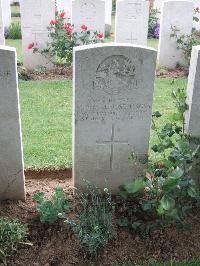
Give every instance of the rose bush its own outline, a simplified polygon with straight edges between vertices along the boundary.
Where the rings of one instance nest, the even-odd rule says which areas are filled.
[[[95,32],[88,30],[87,25],[82,25],[79,32],[75,32],[73,25],[65,21],[65,15],[66,15],[64,11],[56,13],[56,17],[50,21],[48,28],[49,38],[49,42],[46,43],[46,47],[44,49],[40,49],[36,43],[32,42],[29,43],[27,48],[32,49],[34,53],[39,53],[44,56],[48,58],[50,62],[51,62],[55,65],[69,65],[72,63],[72,59],[73,47],[83,45],[97,43],[103,41],[104,34],[100,32],[95,31]]]

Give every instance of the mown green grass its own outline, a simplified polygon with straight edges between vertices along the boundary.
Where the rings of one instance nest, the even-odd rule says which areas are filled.
[[[71,161],[71,136],[72,132],[71,123],[71,102],[72,98],[71,81],[28,81],[30,82],[21,81],[19,85],[20,87],[20,95],[21,113],[23,137],[24,157],[26,167],[44,168],[45,167],[61,167],[70,165]]]
[[[148,39],[147,42],[147,46],[151,47],[157,50],[158,48],[158,41],[159,43],[158,39],[155,39],[151,38],[153,39]]]
[[[20,40],[16,40],[6,39],[6,45],[8,46],[15,47],[17,52],[17,57],[19,62],[22,62],[23,58],[22,53],[22,41]]]
[[[20,13],[20,9],[19,5],[11,5],[11,14],[16,13]]]
[[[42,168],[47,167],[55,167],[57,168],[70,165],[72,160],[71,153],[72,139],[71,141],[72,133],[71,119],[72,107],[72,82],[67,80],[61,81],[42,81],[20,81],[20,98],[22,123],[23,141],[25,166],[28,167]],[[174,85],[172,85],[172,79],[165,78],[167,79],[157,79],[155,85],[154,105],[153,107],[154,111],[158,110],[164,115],[160,120],[161,124],[167,121],[170,117],[174,110],[174,105],[171,96],[171,92],[174,87],[185,87],[186,83],[186,79],[177,79]],[[151,143],[155,142],[155,137],[152,133],[151,139]]]

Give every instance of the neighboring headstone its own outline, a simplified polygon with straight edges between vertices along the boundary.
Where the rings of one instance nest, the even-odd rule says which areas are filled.
[[[32,43],[40,49],[45,48],[47,43],[49,39],[47,28],[51,20],[55,18],[55,4],[54,0],[21,0],[20,5],[21,13],[22,35],[23,60],[23,65],[28,69],[33,69],[39,66],[43,66],[47,68],[51,68],[53,67],[49,60],[43,56],[39,54],[33,54],[32,49],[28,49],[29,44]]]
[[[141,0],[117,0],[116,15],[115,38],[115,42],[128,43],[143,45],[146,45],[147,43],[148,28],[149,12],[149,1]]]
[[[5,41],[4,34],[4,26],[3,19],[2,4],[2,0],[0,0],[0,45],[4,45]]]
[[[187,101],[189,108],[187,112],[186,113],[186,125],[185,127],[187,132],[191,134],[194,137],[200,138],[200,103],[199,105],[200,99],[200,46],[194,46],[192,51],[190,67],[189,72],[188,82],[187,91]]]
[[[157,16],[160,20],[160,17],[161,13],[162,5],[165,0],[154,0],[153,8],[157,10]]]
[[[23,158],[22,145],[21,134],[19,99],[18,87],[16,53],[15,48],[8,47],[4,46],[0,46],[0,115],[0,184],[0,200],[11,199],[9,200],[17,199],[25,199],[24,171],[23,166]]]
[[[60,11],[65,11],[66,15],[66,19],[69,23],[71,20],[71,14],[72,4],[72,0],[56,0],[57,8],[57,9],[60,13]]]
[[[196,30],[200,31],[200,4],[200,0],[193,0],[194,4],[194,8],[196,11],[194,15],[194,17],[196,17],[199,21],[197,21],[193,20],[193,26]]]
[[[163,7],[161,15],[160,38],[158,52],[158,63],[161,67],[174,68],[178,65],[185,65],[184,55],[182,51],[177,49],[177,44],[176,39],[171,37],[172,31],[172,26],[177,28],[179,30],[178,35],[183,35],[181,34],[189,35],[192,29],[193,13],[193,2],[189,1],[181,0],[170,1],[166,1],[163,3]]]
[[[111,32],[112,22],[112,0],[105,0],[105,31],[109,33]]]
[[[126,181],[136,177],[140,172],[141,168],[128,158],[133,151],[139,158],[143,158],[148,154],[149,137],[150,133],[154,82],[156,59],[156,50],[143,47],[125,44],[108,43],[110,44],[100,44],[76,47],[74,50],[74,82],[73,133],[73,174],[74,182],[76,187],[84,187],[83,179],[89,180],[103,189],[106,179],[112,191],[116,192],[118,187]]]
[[[2,4],[3,16],[4,27],[8,28],[10,26],[11,22],[11,13],[10,0],[2,0]]]
[[[72,23],[74,26],[75,31],[80,32],[81,30],[81,25],[85,25],[87,26],[89,30],[96,31],[104,33],[105,31],[105,1],[103,0],[72,0]]]
[[[20,3],[20,0],[11,0],[10,3],[12,4],[16,3]]]

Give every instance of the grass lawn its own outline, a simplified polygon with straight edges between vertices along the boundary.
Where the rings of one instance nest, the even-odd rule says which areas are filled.
[[[20,81],[20,99],[21,107],[22,127],[24,152],[25,166],[38,168],[49,167],[59,167],[71,165],[71,136],[72,132],[71,123],[71,113],[72,91],[72,81]],[[172,79],[157,79],[155,85],[154,106],[154,110],[158,110],[164,115],[160,120],[162,124],[166,119],[170,119],[171,114],[173,113],[174,107],[171,97],[171,90],[175,87],[183,87],[187,84],[185,79],[176,79],[175,85],[171,85]],[[155,141],[154,136],[152,136],[151,140],[152,144]]]
[[[147,46],[151,47],[157,50],[158,48],[158,41],[159,43],[158,39],[148,39],[147,42]]]
[[[21,107],[22,121],[25,167],[34,167],[38,168],[49,167],[59,167],[69,165],[71,164],[71,99],[72,95],[71,88],[71,81],[30,81],[28,82],[20,81],[20,91]],[[172,79],[158,79],[156,82],[154,101],[154,110],[158,110],[164,114],[161,120],[161,123],[170,116],[173,111],[174,106],[170,95],[173,87],[178,86],[182,87],[186,85],[186,80],[182,79],[175,80],[175,85],[171,86]],[[6,45],[16,47],[19,62],[22,62],[22,48],[21,40],[6,40]],[[148,45],[156,48],[158,43],[156,39],[148,40]],[[155,142],[154,136],[152,136],[151,143]]]
[[[6,45],[9,46],[14,47],[16,48],[18,61],[22,62],[22,41],[20,40],[16,40],[6,39]]]
[[[13,14],[20,13],[20,9],[19,5],[11,5],[11,14]]]
[[[38,168],[49,167],[60,167],[70,165],[71,161],[71,100],[72,98],[71,81],[32,81],[28,82],[22,81],[19,83],[20,89],[21,116],[22,122],[23,140],[25,164],[26,167],[34,167]]]

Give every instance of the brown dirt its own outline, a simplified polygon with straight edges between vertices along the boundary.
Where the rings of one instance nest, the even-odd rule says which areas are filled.
[[[32,80],[64,80],[66,79],[71,80],[72,78],[72,68],[70,67],[63,68],[57,67],[56,69],[47,71],[40,72],[38,71],[28,71],[27,74]],[[179,78],[184,77],[188,75],[188,73],[186,70],[182,69],[177,69],[173,70],[167,69],[157,69],[156,74],[157,77],[162,78]]]
[[[181,229],[167,228],[163,231],[156,231],[153,235],[143,239],[136,235],[124,229],[117,228],[117,234],[116,239],[109,243],[107,247],[100,252],[99,256],[95,259],[88,258],[83,251],[78,241],[73,234],[71,230],[67,225],[63,225],[61,221],[53,226],[44,225],[39,222],[35,209],[35,204],[32,199],[33,194],[38,191],[43,191],[47,197],[51,195],[55,187],[59,185],[63,187],[66,193],[72,196],[72,179],[70,177],[71,169],[63,169],[65,170],[51,172],[47,170],[34,172],[33,170],[26,171],[27,202],[18,201],[18,202],[7,201],[0,203],[0,215],[7,217],[20,219],[23,222],[28,224],[29,230],[29,239],[33,246],[20,244],[16,252],[8,260],[8,265],[16,266],[17,265],[39,266],[84,265],[113,265],[114,262],[130,260],[135,261],[146,261],[152,258],[160,260],[168,260],[172,259],[181,260],[187,258],[200,256],[200,227],[199,223],[200,217],[200,211],[194,212],[192,216],[188,218],[186,222],[191,224],[191,230]]]
[[[179,68],[175,69],[157,69],[156,74],[157,77],[162,78],[178,78],[187,77],[188,75],[188,70]]]
[[[53,70],[44,71],[38,72],[40,71],[28,71],[28,76],[33,80],[64,80],[66,79],[71,80],[72,78],[72,68],[70,67],[60,68],[62,67],[57,67],[57,68]]]
[[[54,179],[71,179],[72,177],[72,169],[70,168],[66,168],[62,169],[57,169],[59,170],[53,169],[37,169],[39,170],[31,169],[27,169],[25,170],[25,174],[26,180],[29,179],[40,179],[44,180],[45,178]]]

